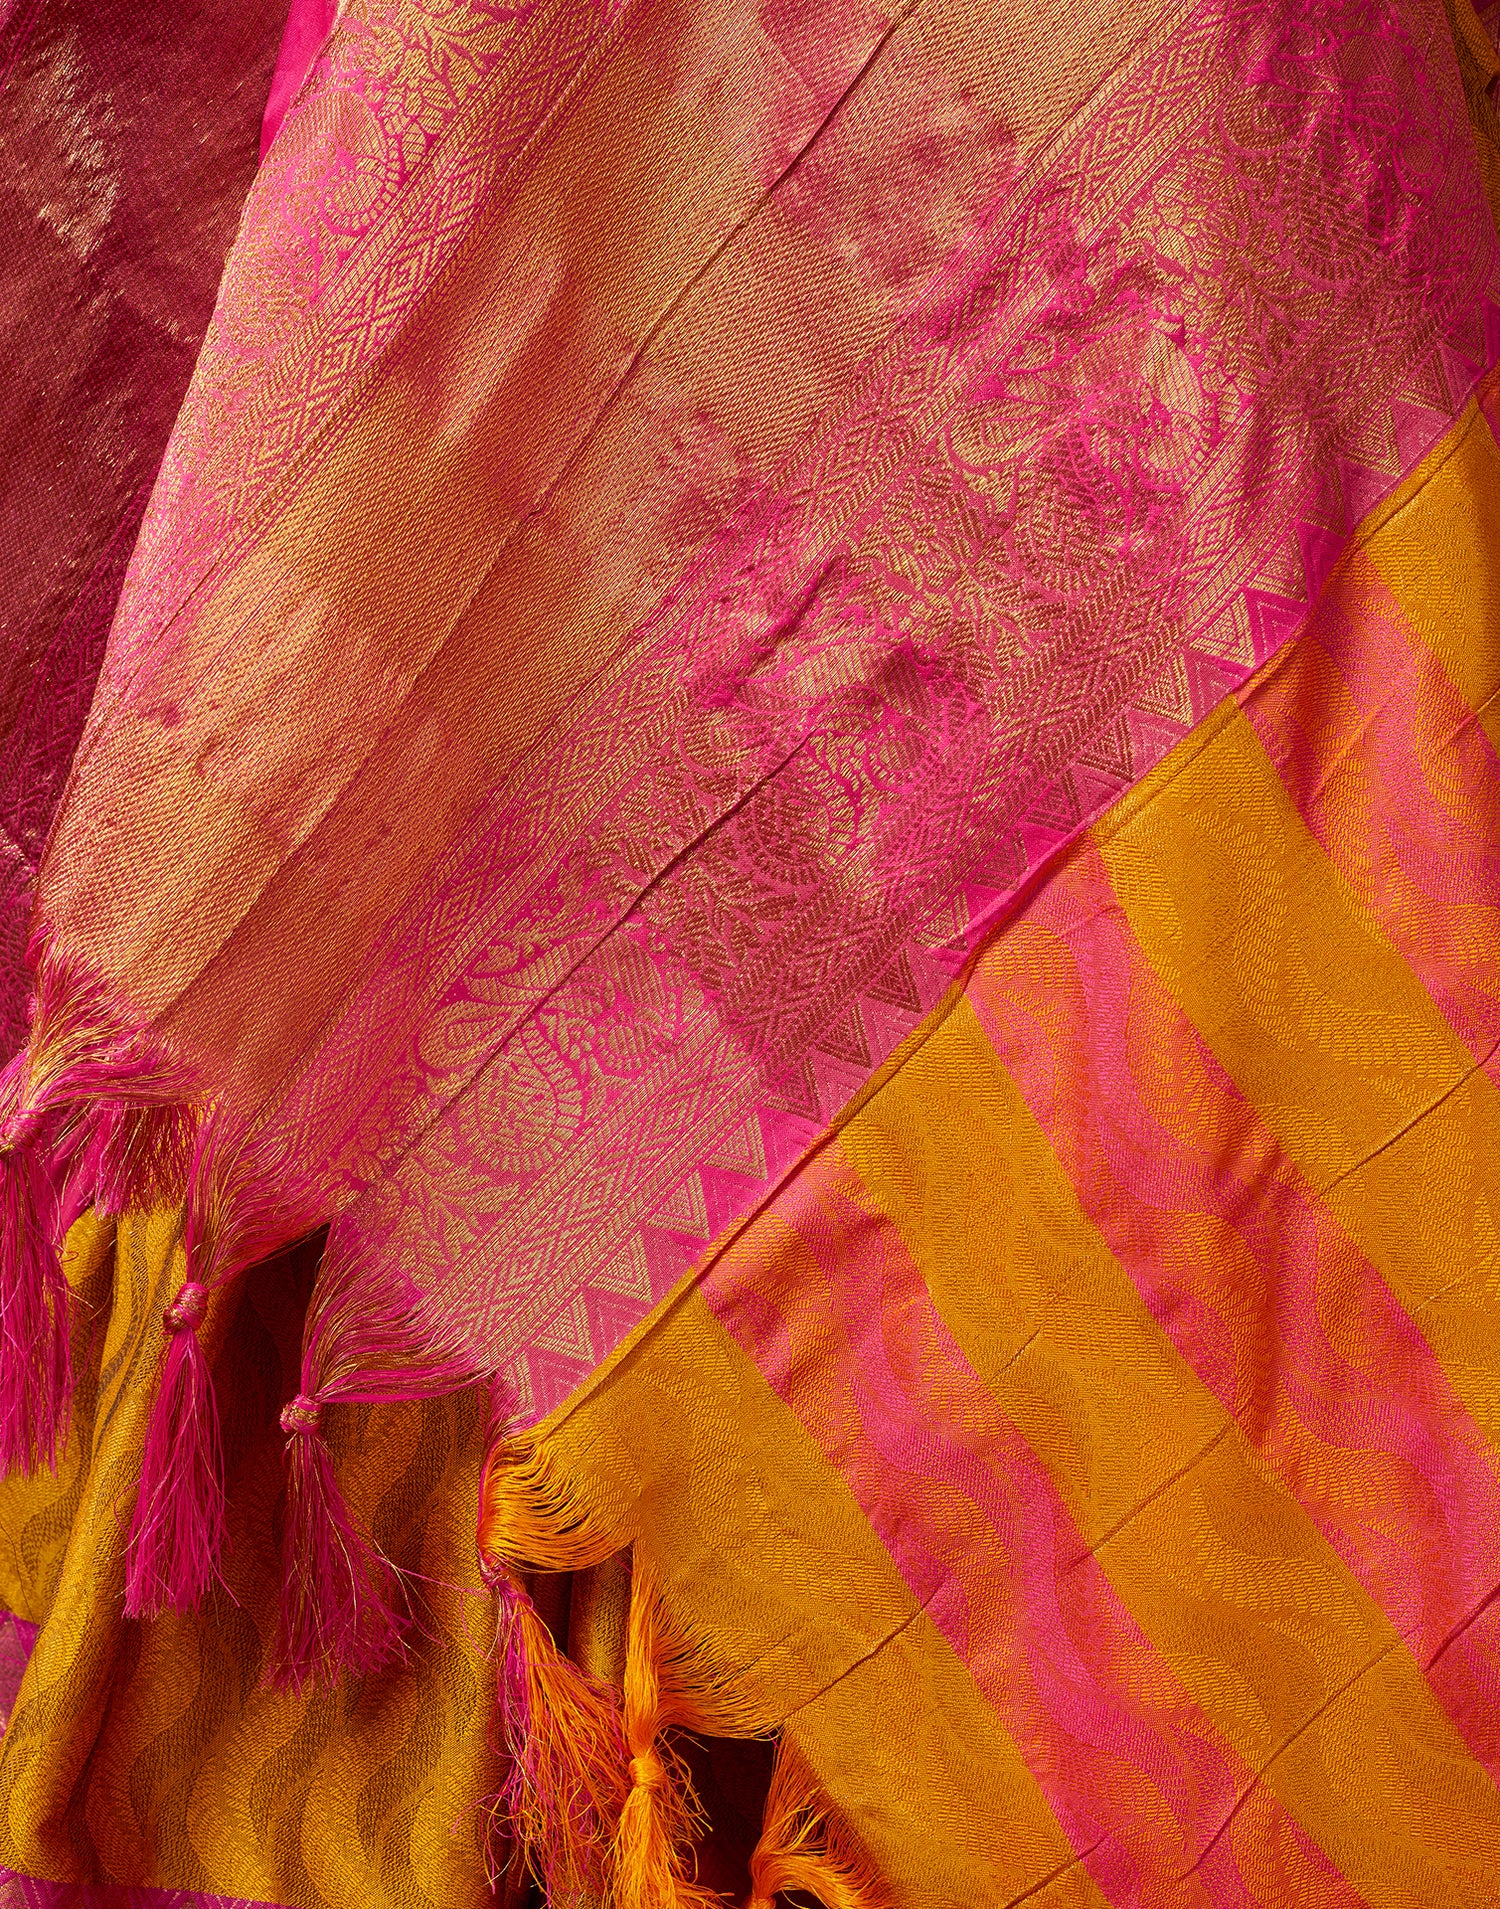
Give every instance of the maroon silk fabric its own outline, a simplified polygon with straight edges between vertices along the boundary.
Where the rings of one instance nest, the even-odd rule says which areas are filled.
[[[89,703],[126,563],[212,308],[221,271],[256,164],[262,118],[287,0],[206,0],[187,8],[146,0],[23,0],[0,11],[0,337],[7,372],[0,382],[0,868],[0,1052],[21,1040],[27,984],[22,963],[34,874]]]

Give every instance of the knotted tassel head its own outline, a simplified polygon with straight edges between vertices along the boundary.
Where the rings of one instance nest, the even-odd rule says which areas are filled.
[[[209,1365],[197,1335],[210,1297],[251,1265],[269,1258],[309,1231],[317,1208],[311,1193],[254,1140],[231,1131],[228,1116],[219,1108],[197,1122],[189,1174],[183,1244],[188,1277],[176,1302],[166,1311],[167,1351],[143,1453],[141,1486],[128,1540],[126,1612],[133,1617],[195,1608],[218,1573],[224,1533],[223,1459],[217,1409]]]
[[[456,1389],[476,1377],[476,1357],[461,1338],[428,1315],[414,1289],[388,1275],[377,1282],[364,1273],[351,1242],[336,1230],[325,1251],[305,1323],[300,1393],[281,1414],[286,1447],[286,1514],[283,1531],[281,1613],[269,1678],[274,1685],[299,1690],[309,1683],[332,1684],[343,1671],[362,1676],[403,1655],[413,1604],[401,1575],[349,1513],[322,1430],[322,1410],[331,1403],[376,1403],[432,1397]]]
[[[623,1705],[630,1784],[616,1834],[614,1865],[615,1898],[620,1909],[719,1909],[721,1898],[686,1875],[686,1865],[699,1823],[699,1811],[685,1765],[664,1737],[668,1727],[705,1729],[707,1709],[722,1713],[722,1687],[704,1670],[698,1653],[669,1625],[652,1568],[638,1554],[633,1561]]]
[[[495,1446],[487,1461],[481,1487],[479,1542],[481,1567],[499,1603],[499,1720],[510,1767],[497,1804],[552,1909],[579,1909],[608,1897],[612,1840],[628,1788],[624,1739],[613,1693],[589,1677],[561,1652],[518,1576],[526,1567],[549,1571],[586,1568],[613,1554],[619,1544],[592,1521],[540,1451],[510,1440]]]
[[[286,1436],[286,1514],[283,1534],[281,1607],[270,1675],[272,1685],[299,1691],[311,1682],[331,1685],[343,1671],[364,1676],[403,1655],[404,1596],[401,1578],[389,1561],[360,1530],[348,1510],[321,1427],[322,1401],[306,1392],[293,1399],[280,1416]]]
[[[58,1245],[57,1197],[45,1115],[24,1100],[25,1056],[18,1054],[0,1074],[0,1472],[54,1464],[66,1431],[71,1385],[70,1306]]]
[[[888,1909],[891,1897],[866,1858],[855,1850],[830,1813],[814,1778],[784,1739],[779,1741],[763,1817],[763,1829],[750,1863],[751,1893],[745,1909],[774,1909],[778,1896],[792,1892],[815,1900],[826,1909]]]
[[[210,1369],[197,1333],[207,1309],[208,1293],[205,1285],[189,1279],[163,1315],[168,1341],[160,1383],[150,1416],[143,1455],[141,1484],[127,1541],[125,1611],[132,1618],[157,1615],[169,1609],[182,1614],[198,1605],[218,1572],[224,1526],[223,1469],[219,1427]]]

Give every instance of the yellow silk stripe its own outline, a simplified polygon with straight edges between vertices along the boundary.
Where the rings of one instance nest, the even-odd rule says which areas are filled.
[[[779,1719],[856,1829],[901,1909],[936,1909],[1026,1901],[1094,1909],[1102,1902],[1012,1741],[945,1639],[920,1608],[842,1478],[694,1291],[673,1306],[604,1380],[545,1428],[548,1454],[597,1512],[633,1538],[660,1574],[669,1606],[771,1719]],[[778,1251],[784,1231],[773,1212],[729,1249],[759,1259]]]
[[[1170,778],[1151,779],[1114,831],[1097,831],[1101,853],[1142,948],[1239,1089],[1417,1322],[1472,1416],[1491,1440],[1500,1443],[1500,1374],[1492,1351],[1500,1321],[1500,1095],[1311,836],[1245,719],[1232,710]]]
[[[1500,751],[1500,573],[1495,560],[1497,527],[1500,523],[1500,444],[1472,401],[1459,421],[1404,488],[1406,497],[1369,543],[1368,554],[1417,633],[1427,643],[1467,702],[1475,709],[1492,744]],[[1488,380],[1494,403],[1500,373]]]
[[[1015,1805],[1010,1740],[936,1628],[920,1616],[872,1658],[862,1661],[788,1721],[787,1732],[809,1760],[830,1797],[848,1799],[844,1811],[872,1852],[899,1909],[983,1905],[983,1909],[1103,1909],[1104,1898],[1080,1858],[1026,1806],[1009,1822],[1004,1813]],[[1022,1868],[1042,1868],[1051,1852],[1055,1866],[1018,1888],[1012,1878]],[[1006,1750],[996,1762],[985,1748],[997,1734]]]
[[[1393,1629],[1165,1337],[1080,1207],[1073,1189],[967,1002],[841,1133],[841,1144],[877,1208],[895,1225],[971,1364],[1038,1454],[1131,1614],[1227,1741],[1372,1906],[1489,1905],[1500,1848],[1500,1796],[1459,1738]],[[988,958],[970,985],[974,1000],[1005,1008]]]

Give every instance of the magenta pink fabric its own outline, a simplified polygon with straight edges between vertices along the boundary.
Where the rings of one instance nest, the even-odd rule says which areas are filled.
[[[261,133],[260,152],[263,159],[277,133],[296,94],[312,69],[336,18],[338,0],[292,0],[266,104]]]
[[[193,1892],[122,1885],[62,1884],[24,1876],[0,1869],[0,1909],[275,1909],[272,1905],[255,1904],[247,1899],[222,1897]]]
[[[160,459],[186,387],[256,159],[255,136],[286,0],[198,0],[188,9],[123,0],[25,0],[0,12],[0,223],[8,237],[0,262],[0,335],[8,368],[0,396],[0,910],[0,1052],[21,1042],[27,989],[25,950],[38,864],[88,710],[116,601]]]

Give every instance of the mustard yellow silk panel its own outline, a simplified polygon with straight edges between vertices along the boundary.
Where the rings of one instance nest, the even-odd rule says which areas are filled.
[[[117,1878],[290,1905],[355,1904],[404,1909],[418,1900],[475,1905],[487,1901],[478,1800],[498,1786],[491,1749],[493,1604],[479,1586],[472,1549],[485,1421],[479,1396],[337,1414],[330,1433],[354,1508],[396,1557],[427,1576],[422,1637],[404,1668],[324,1696],[278,1694],[258,1686],[276,1624],[282,1391],[292,1381],[310,1264],[278,1261],[212,1307],[203,1329],[224,1417],[229,1515],[226,1579],[200,1615],[129,1624],[123,1619],[123,1544],[163,1339],[162,1310],[183,1278],[178,1216],[165,1213],[108,1224],[82,1220],[70,1236],[68,1265],[94,1351],[59,1474],[0,1486],[10,1546],[0,1557],[0,1587],[12,1608],[42,1623],[0,1750],[0,1863],[38,1877],[102,1882]]]

